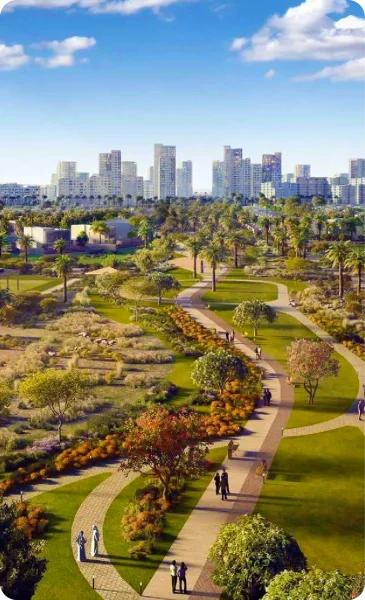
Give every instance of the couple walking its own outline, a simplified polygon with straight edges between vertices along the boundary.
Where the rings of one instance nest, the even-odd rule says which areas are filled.
[[[172,587],[172,593],[176,593],[177,582],[179,579],[179,587],[180,593],[188,594],[187,593],[186,572],[188,569],[184,562],[181,562],[180,566],[177,565],[176,560],[173,560],[170,566],[170,570]]]
[[[230,494],[229,485],[228,474],[224,468],[222,471],[222,475],[220,475],[218,471],[214,478],[215,485],[216,489],[216,495],[222,494],[221,495],[222,501],[228,499],[227,494]]]
[[[263,394],[263,398],[264,406],[270,406],[271,402],[272,395],[269,389],[267,388],[265,388]]]
[[[76,538],[77,548],[77,558],[78,562],[86,562],[86,553],[85,546],[87,541],[84,536],[84,532],[82,530]],[[95,524],[92,531],[91,548],[91,556],[95,557],[98,556],[99,542],[100,538],[100,534],[97,526]]]

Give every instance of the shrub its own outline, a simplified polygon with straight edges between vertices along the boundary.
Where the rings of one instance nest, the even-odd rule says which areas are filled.
[[[47,314],[52,312],[57,308],[58,304],[58,300],[52,297],[45,297],[40,301],[39,305],[42,312],[47,313]]]
[[[145,387],[149,387],[155,383],[156,378],[151,376],[144,373],[130,373],[125,377],[124,381],[125,385],[135,388]]]

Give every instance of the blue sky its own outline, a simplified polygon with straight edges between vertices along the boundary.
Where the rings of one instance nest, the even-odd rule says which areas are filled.
[[[152,162],[154,142],[177,145],[178,160],[194,160],[194,189],[211,189],[211,161],[222,158],[224,144],[243,148],[244,155],[259,163],[263,154],[282,150],[284,171],[293,171],[294,163],[311,163],[313,175],[327,175],[346,170],[349,156],[363,156],[364,104],[364,13],[358,4],[344,0],[306,0],[299,8],[296,0],[254,3],[247,0],[197,0],[190,2],[175,0],[17,0],[0,15],[0,38],[1,126],[0,181],[47,183],[58,160],[77,160],[79,170],[96,172],[98,153],[121,148],[124,160],[137,160],[142,176]],[[153,3],[154,9],[143,8],[147,2]]]

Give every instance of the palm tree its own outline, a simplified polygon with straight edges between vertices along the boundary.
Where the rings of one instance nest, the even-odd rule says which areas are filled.
[[[205,247],[201,253],[201,255],[208,263],[212,269],[212,291],[215,292],[216,290],[216,271],[218,264],[223,260],[225,252],[222,248],[218,242],[214,242],[209,245]]]
[[[0,231],[0,259],[2,256],[2,251],[3,247],[8,241],[8,237],[6,232],[4,231]]]
[[[234,255],[234,267],[238,269],[238,250],[244,248],[248,241],[247,231],[241,230],[236,230],[231,233],[228,237],[228,246],[233,249]]]
[[[285,256],[285,248],[288,236],[287,235],[286,231],[283,227],[282,229],[275,229],[273,233],[273,237],[276,244],[278,253],[281,249],[281,256]]]
[[[5,307],[11,304],[14,300],[14,296],[9,290],[1,289],[0,289],[0,309]]]
[[[109,228],[105,221],[93,221],[95,222],[91,223],[90,228],[95,234],[99,234],[99,241],[101,245],[101,239],[103,234],[104,236],[109,232]]]
[[[318,238],[319,242],[321,240],[321,236],[326,219],[327,218],[323,215],[319,215],[316,220],[316,226],[318,234]]]
[[[60,254],[61,255],[63,255],[63,253],[67,245],[67,243],[65,239],[61,238],[59,239],[57,239],[54,244],[54,250]]]
[[[352,273],[357,274],[358,280],[357,292],[359,296],[361,294],[362,274],[364,266],[365,258],[365,249],[362,247],[358,247],[351,250],[345,260],[344,266],[350,269]]]
[[[144,240],[145,248],[147,248],[149,240],[153,232],[153,229],[151,224],[147,218],[145,218],[140,221],[139,228],[138,227],[137,235],[138,237],[143,239]]]
[[[18,242],[20,247],[25,253],[25,262],[28,262],[28,255],[29,251],[33,246],[35,242],[34,238],[30,235],[23,234],[19,237]]]
[[[260,219],[260,226],[261,224],[264,228],[266,233],[266,244],[269,245],[269,236],[271,224],[271,220],[267,217],[265,217]]]
[[[202,249],[204,244],[202,239],[197,236],[191,238],[187,240],[185,244],[188,249],[189,249],[191,257],[193,258],[193,274],[194,280],[197,276],[197,259],[199,254]]]
[[[339,282],[339,297],[342,298],[343,296],[343,273],[344,265],[349,253],[349,246],[350,242],[348,241],[344,242],[342,241],[331,244],[328,249],[325,253],[326,260],[330,263],[333,268],[338,268]]]
[[[72,271],[73,261],[70,256],[61,255],[56,258],[54,265],[54,270],[58,275],[58,276],[63,278],[63,300],[65,304],[67,301],[67,286],[68,276]]]

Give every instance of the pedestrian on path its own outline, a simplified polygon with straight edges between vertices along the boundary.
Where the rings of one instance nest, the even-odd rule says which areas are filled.
[[[100,534],[97,526],[95,525],[94,524],[92,532],[91,549],[91,555],[94,557],[98,556],[99,542],[100,538]]]
[[[221,483],[223,479],[225,481],[226,489],[228,493],[229,494],[230,494],[229,485],[229,481],[228,474],[224,467],[223,472],[221,478]]]
[[[77,547],[77,561],[80,562],[85,562],[86,560],[86,556],[85,545],[87,541],[84,536],[84,532],[80,530],[80,532],[76,539]]]
[[[259,348],[257,347],[256,346],[255,351],[256,358],[258,361],[260,357],[259,354]]]
[[[362,420],[361,417],[364,410],[364,400],[360,399],[358,402],[357,406],[358,412],[358,418],[360,421]]]
[[[226,478],[225,478],[222,473],[221,482],[221,495],[222,501],[228,499],[227,494],[227,482]]]
[[[178,571],[179,583],[180,593],[188,594],[187,593],[186,571],[188,570],[188,569],[184,562],[181,562],[181,564]],[[185,589],[183,591],[182,587],[183,588]]]
[[[178,570],[176,562],[176,560],[173,560],[170,566],[170,571],[172,588],[172,592],[175,593],[176,593],[176,589],[178,576]]]
[[[257,348],[258,354],[258,359],[261,360],[262,356],[262,351],[261,347],[259,347]]]
[[[233,344],[235,340],[235,331],[233,328],[231,335],[231,338]]]
[[[264,402],[264,406],[270,406],[272,395],[269,389],[267,388],[265,388],[263,396]]]
[[[219,495],[220,491],[221,480],[220,476],[221,475],[217,472],[214,478],[215,485],[216,491],[216,495]]]
[[[230,341],[229,333],[227,330],[225,333],[225,340],[228,345]]]

